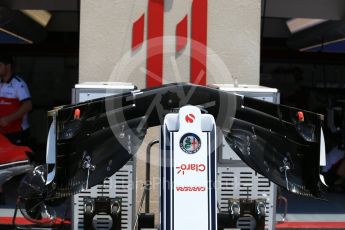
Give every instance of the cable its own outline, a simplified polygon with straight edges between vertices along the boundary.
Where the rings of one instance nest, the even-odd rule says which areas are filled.
[[[147,184],[147,183],[143,185],[144,189],[141,199],[137,213],[134,225],[133,230],[135,230],[138,223],[139,217],[143,204],[144,200],[145,200],[146,194],[149,190],[150,188],[150,184]]]
[[[56,229],[58,230],[63,229],[65,220],[67,219],[68,207],[66,204],[66,200],[64,206],[65,206],[65,210],[63,219],[62,219],[60,224],[58,228]]]
[[[261,28],[261,46],[262,44],[262,43],[264,35],[263,36],[265,24],[266,10],[267,0],[263,0],[263,9],[262,13]]]
[[[14,228],[14,229],[18,229],[15,222],[17,214],[18,208],[18,199],[17,199],[15,208],[14,213],[12,220],[12,224]]]
[[[265,24],[266,8],[267,0],[263,0],[263,6],[262,6],[263,8],[261,20],[261,26],[260,43],[260,49],[261,51],[263,46],[264,30]],[[260,67],[260,76],[263,70],[263,68],[261,64]],[[234,81],[234,86],[236,82],[237,85],[237,81],[238,80]],[[262,55],[262,53],[260,50],[260,55]]]
[[[12,220],[12,224],[14,229],[24,230],[29,228],[27,227],[25,228],[19,227],[16,225],[16,221],[18,208],[19,198],[17,198],[16,204],[13,217]]]
[[[145,182],[148,186],[150,183],[150,173],[151,149],[153,146],[154,145],[159,143],[159,140],[152,140],[148,145],[146,151],[146,179],[145,177],[146,182]],[[149,213],[149,208],[150,196],[150,192],[148,189],[145,196],[145,213]]]
[[[282,221],[285,222],[286,220],[286,218],[288,210],[288,202],[287,198],[281,195],[279,195],[277,199],[278,199],[278,207],[280,207],[281,201],[282,200],[284,202],[285,206],[284,213],[282,215]]]

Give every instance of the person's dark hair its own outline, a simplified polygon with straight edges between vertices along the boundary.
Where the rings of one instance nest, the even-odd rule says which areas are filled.
[[[0,62],[5,64],[9,64],[13,65],[13,59],[11,55],[3,53],[0,53]]]

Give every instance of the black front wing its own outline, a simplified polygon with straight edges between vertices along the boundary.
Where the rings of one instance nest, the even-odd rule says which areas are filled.
[[[85,186],[89,187],[101,183],[107,177],[111,176],[133,157],[142,143],[148,128],[162,124],[165,115],[185,105],[198,105],[204,113],[212,114],[216,121],[217,127],[221,129],[227,142],[243,161],[256,171],[287,190],[297,194],[319,198],[321,183],[319,178],[320,166],[320,158],[321,126],[324,119],[321,115],[285,106],[262,101],[211,88],[182,83],[165,85],[161,87],[117,95],[68,106],[64,106],[56,110],[57,146],[57,172],[54,181],[57,197],[64,197],[78,192]]]

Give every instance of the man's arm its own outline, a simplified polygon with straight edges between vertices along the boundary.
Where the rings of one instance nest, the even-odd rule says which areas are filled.
[[[15,112],[7,116],[3,117],[0,118],[0,127],[5,127],[10,123],[13,121],[21,118],[30,111],[32,110],[32,104],[31,100],[27,100],[23,101],[19,109]]]

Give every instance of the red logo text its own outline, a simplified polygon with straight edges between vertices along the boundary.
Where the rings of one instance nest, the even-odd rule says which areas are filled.
[[[201,192],[206,191],[206,187],[204,186],[177,186],[176,189],[176,191],[181,192]]]
[[[186,171],[203,172],[206,170],[206,166],[203,164],[181,164],[181,165],[176,167],[177,171],[177,175],[178,174],[182,173],[180,174],[184,175]]]

